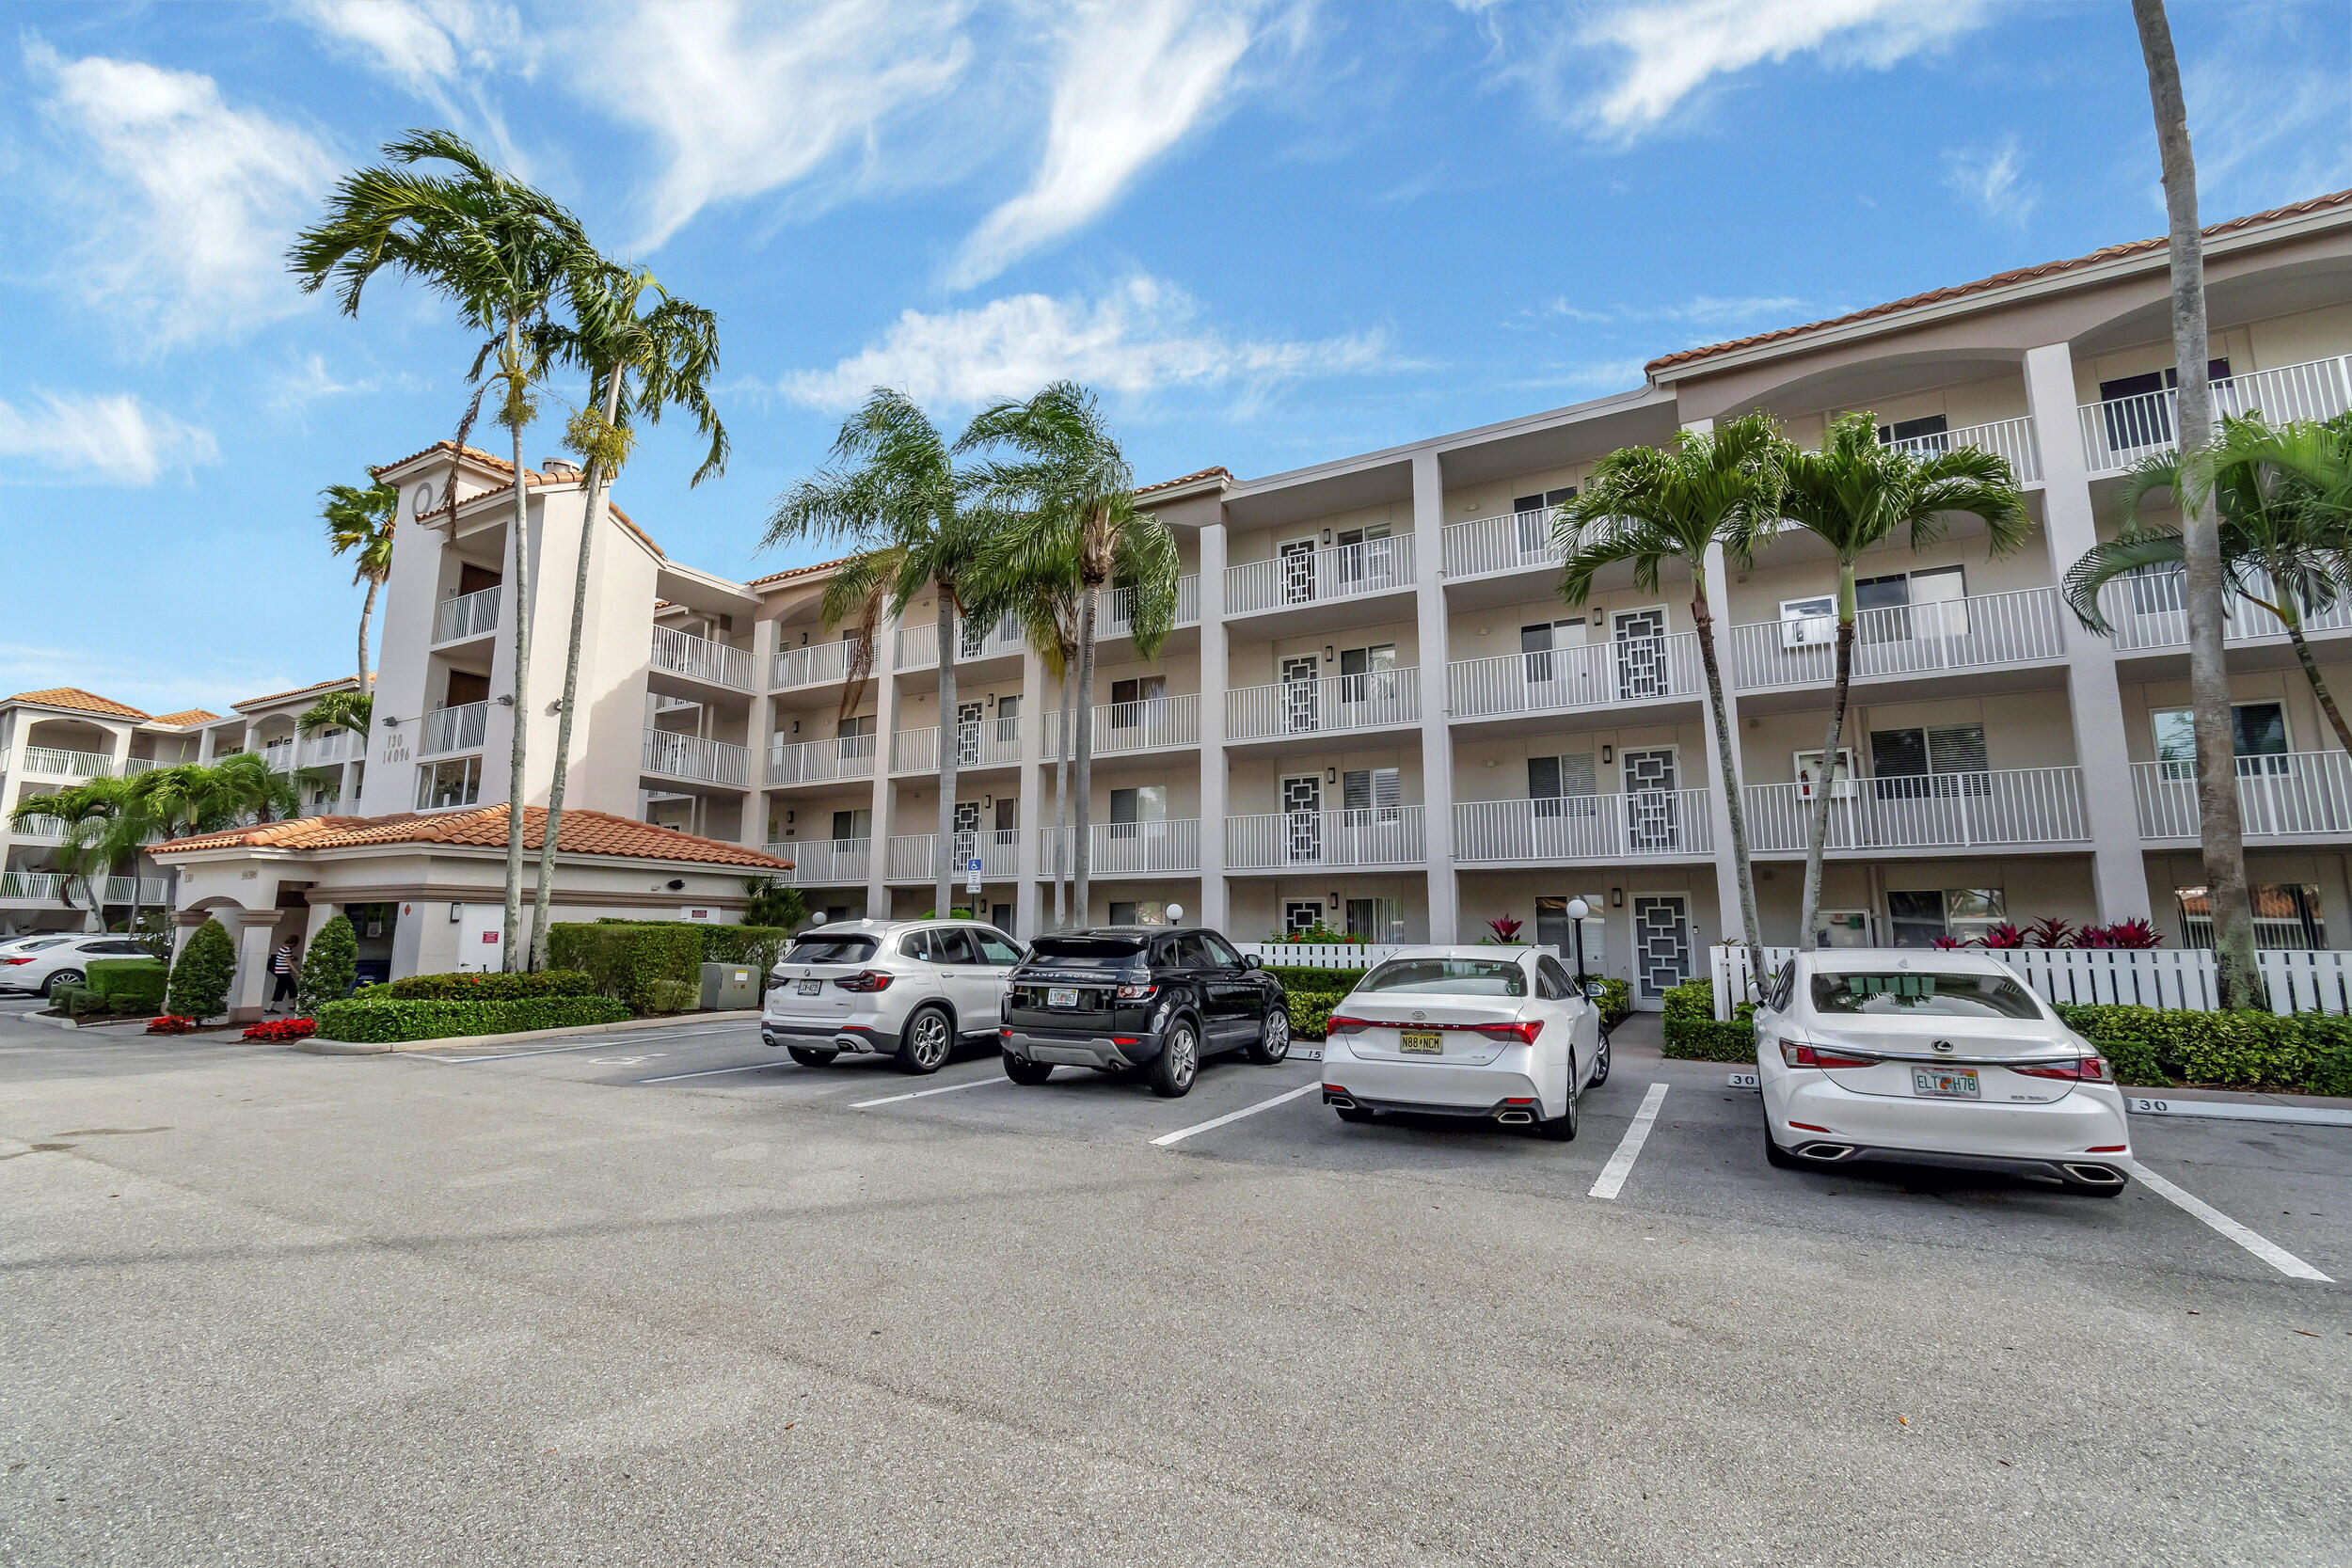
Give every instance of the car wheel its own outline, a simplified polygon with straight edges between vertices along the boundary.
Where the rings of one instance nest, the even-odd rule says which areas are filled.
[[[1262,1065],[1275,1065],[1286,1059],[1290,1050],[1290,1027],[1286,1006],[1277,1005],[1269,1006],[1260,1039],[1251,1049],[1251,1059]]]
[[[925,1006],[917,1010],[906,1024],[894,1060],[902,1071],[919,1074],[935,1073],[946,1064],[954,1043],[955,1032],[945,1011],[935,1006]]]
[[[54,1000],[57,989],[62,986],[77,986],[83,984],[84,976],[80,971],[66,970],[54,973],[45,980],[42,990],[44,996]]]
[[[1535,1135],[1548,1141],[1564,1142],[1573,1141],[1578,1134],[1580,1118],[1580,1100],[1575,1082],[1575,1065],[1572,1054],[1569,1066],[1569,1091],[1565,1111],[1559,1117],[1539,1119],[1533,1129]]]
[[[1041,1085],[1047,1081],[1053,1069],[1053,1064],[1031,1061],[1017,1057],[1009,1052],[1001,1053],[1003,1069],[1007,1078],[1017,1085]]]
[[[1372,1109],[1359,1105],[1346,1105],[1334,1108],[1339,1118],[1345,1122],[1356,1123],[1368,1123],[1375,1119],[1375,1113]]]
[[[802,1066],[811,1068],[823,1068],[831,1065],[838,1053],[834,1051],[796,1045],[787,1047],[790,1058]]]
[[[1599,1037],[1597,1052],[1587,1087],[1597,1087],[1605,1084],[1609,1077],[1612,1065],[1611,1042],[1607,1034],[1603,1033]]]
[[[1160,1053],[1150,1063],[1147,1080],[1153,1094],[1162,1098],[1177,1098],[1185,1095],[1192,1086],[1198,1069],[1200,1050],[1196,1026],[1187,1019],[1181,1019],[1170,1027]]]
[[[1802,1163],[1797,1156],[1786,1149],[1772,1137],[1768,1117],[1764,1130],[1765,1150],[1768,1164],[1776,1168],[1788,1169],[1799,1167]]]

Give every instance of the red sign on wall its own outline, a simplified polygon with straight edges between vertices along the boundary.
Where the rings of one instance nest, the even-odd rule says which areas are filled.
[[[501,942],[501,933],[495,931],[486,931],[483,933],[482,939],[485,943],[495,944]]]

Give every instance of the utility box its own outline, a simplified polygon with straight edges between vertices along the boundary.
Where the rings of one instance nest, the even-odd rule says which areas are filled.
[[[761,1005],[760,983],[761,972],[756,965],[705,962],[701,967],[701,1010],[731,1010],[754,1008]]]

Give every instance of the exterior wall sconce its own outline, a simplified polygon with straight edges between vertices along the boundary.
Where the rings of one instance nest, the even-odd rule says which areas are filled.
[[[1331,662],[1335,660],[1335,647],[1327,643],[1323,656],[1326,662]]]
[[[1601,761],[1603,765],[1608,765],[1613,762],[1613,746],[1605,743],[1601,748]]]
[[[1605,625],[1605,610],[1600,607],[1594,607],[1591,611],[1590,624],[1597,628]]]
[[[1327,546],[1331,545],[1333,538],[1333,532],[1329,528],[1326,528],[1321,531],[1321,541],[1324,546]]]
[[[1327,783],[1337,784],[1337,772],[1336,768],[1327,767]]]
[[[1341,907],[1341,895],[1336,891],[1330,891],[1327,895],[1328,904],[1331,909],[1336,910]]]
[[[786,820],[788,825],[796,821],[796,817],[795,811],[787,809]]]
[[[462,905],[457,903],[452,903],[449,908],[449,919],[451,924],[457,924],[462,922]]]
[[[1610,891],[1610,902],[1612,907],[1618,908],[1624,907],[1624,893],[1622,887],[1612,887]]]

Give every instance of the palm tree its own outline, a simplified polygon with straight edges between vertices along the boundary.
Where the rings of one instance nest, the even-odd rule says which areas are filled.
[[[1005,522],[992,551],[992,578],[1053,582],[1073,575],[1079,586],[1073,844],[1075,919],[1089,919],[1090,859],[1090,778],[1094,656],[1100,593],[1114,582],[1131,587],[1131,633],[1139,655],[1150,657],[1173,626],[1181,559],[1167,525],[1135,509],[1132,472],[1092,394],[1071,381],[1053,383],[1025,403],[1003,401],[980,412],[958,444],[958,451],[1007,447],[1017,456],[980,464],[969,477],[974,489]]]
[[[59,855],[67,869],[68,885],[78,880],[83,886],[88,909],[103,921],[105,880],[128,857],[134,875],[130,930],[136,931],[141,911],[135,858],[157,831],[138,785],[138,778],[96,777],[54,792],[24,797],[10,813],[12,825],[24,830],[37,817],[55,818],[62,824],[64,834]]]
[[[648,270],[628,271],[604,262],[576,271],[569,287],[578,321],[553,346],[589,370],[592,398],[570,421],[566,443],[589,460],[583,482],[589,498],[580,538],[555,757],[539,858],[529,955],[530,968],[547,967],[554,861],[566,784],[594,545],[605,522],[611,485],[628,459],[633,441],[632,413],[657,424],[666,405],[687,409],[711,444],[690,485],[724,470],[728,438],[707,392],[718,365],[716,318],[707,310],[667,293]],[[638,308],[649,289],[660,302],[641,315]]]
[[[294,721],[297,731],[306,736],[322,729],[349,729],[364,735],[372,722],[373,695],[364,687],[360,689],[332,691],[324,695]]]
[[[1677,560],[1690,571],[1692,584],[1692,615],[1703,661],[1718,747],[1717,770],[1728,815],[1742,927],[1752,974],[1760,983],[1765,972],[1758,914],[1735,752],[1736,736],[1728,718],[1707,587],[1707,556],[1719,546],[1729,563],[1744,568],[1778,526],[1786,453],[1791,450],[1770,415],[1756,412],[1708,433],[1685,430],[1670,451],[1637,445],[1602,458],[1579,495],[1561,508],[1553,519],[1554,537],[1564,560],[1560,594],[1581,608],[1604,568],[1629,562],[1636,586],[1645,594],[1657,591],[1662,562]]]
[[[2226,588],[2218,522],[2212,509],[2183,498],[2185,604],[2202,859],[2213,919],[2217,987],[2226,1008],[2257,1007],[2263,994],[2243,842],[2243,824],[2235,770],[2224,629]],[[2168,213],[2179,452],[2191,463],[2212,436],[2213,417],[2208,372],[2208,332],[2195,168],[2177,60],[2163,0],[2131,0],[2146,67]]]
[[[2086,553],[2065,578],[2066,600],[2086,627],[2104,636],[2111,630],[2097,603],[2106,584],[2131,573],[2181,569],[2187,548],[2182,532],[2139,527],[2139,508],[2148,496],[2160,490],[2215,515],[2225,583],[2233,598],[2269,611],[2284,626],[2319,705],[2347,752],[2352,752],[2352,730],[2327,686],[2304,633],[2303,616],[2326,610],[2352,593],[2352,516],[2329,500],[2329,482],[2352,466],[2352,420],[2274,428],[2255,416],[2224,418],[2220,438],[2189,460],[2174,455],[2146,458],[2132,471],[2126,492],[2128,526],[2119,537]]]
[[[1900,534],[1914,551],[1944,535],[1950,515],[1970,515],[1985,523],[1991,555],[2010,554],[2024,544],[2031,525],[2007,461],[1977,449],[1964,447],[1923,456],[1879,443],[1874,414],[1856,411],[1833,421],[1820,452],[1792,449],[1784,455],[1781,515],[1811,531],[1830,549],[1837,563],[1835,684],[1820,773],[1813,791],[1799,937],[1801,950],[1814,949],[1823,856],[1851,681],[1852,645],[1856,633],[1855,562],[1865,551]]]
[[[468,377],[478,387],[456,432],[460,452],[484,395],[496,384],[501,393],[496,419],[513,436],[514,684],[502,966],[517,967],[531,641],[528,473],[523,462],[523,432],[536,415],[532,390],[546,364],[537,335],[555,291],[596,259],[577,218],[548,197],[506,176],[462,138],[445,131],[420,131],[384,147],[393,166],[363,169],[341,182],[320,224],[299,234],[288,259],[307,293],[336,278],[342,312],[356,316],[364,284],[388,265],[450,299],[469,329],[486,333]],[[455,175],[421,175],[411,166],[426,161],[450,164]],[[485,381],[483,369],[494,359],[498,370]]]
[[[797,543],[844,542],[856,552],[829,580],[819,610],[828,629],[854,616],[863,629],[861,665],[871,658],[874,626],[882,615],[898,616],[928,583],[935,589],[940,696],[937,749],[940,796],[933,860],[935,911],[951,910],[954,816],[960,731],[955,717],[959,612],[967,610],[962,591],[977,566],[986,533],[980,514],[961,504],[963,491],[947,445],[921,409],[902,391],[876,388],[864,407],[845,421],[831,451],[833,465],[781,497],[762,538],[763,548]]]
[[[388,578],[391,558],[393,524],[399,499],[397,488],[379,480],[365,487],[332,484],[321,491],[322,512],[332,554],[356,554],[354,583],[367,585],[358,630],[358,678],[362,693],[369,689],[368,656],[369,627],[379,589]]]

